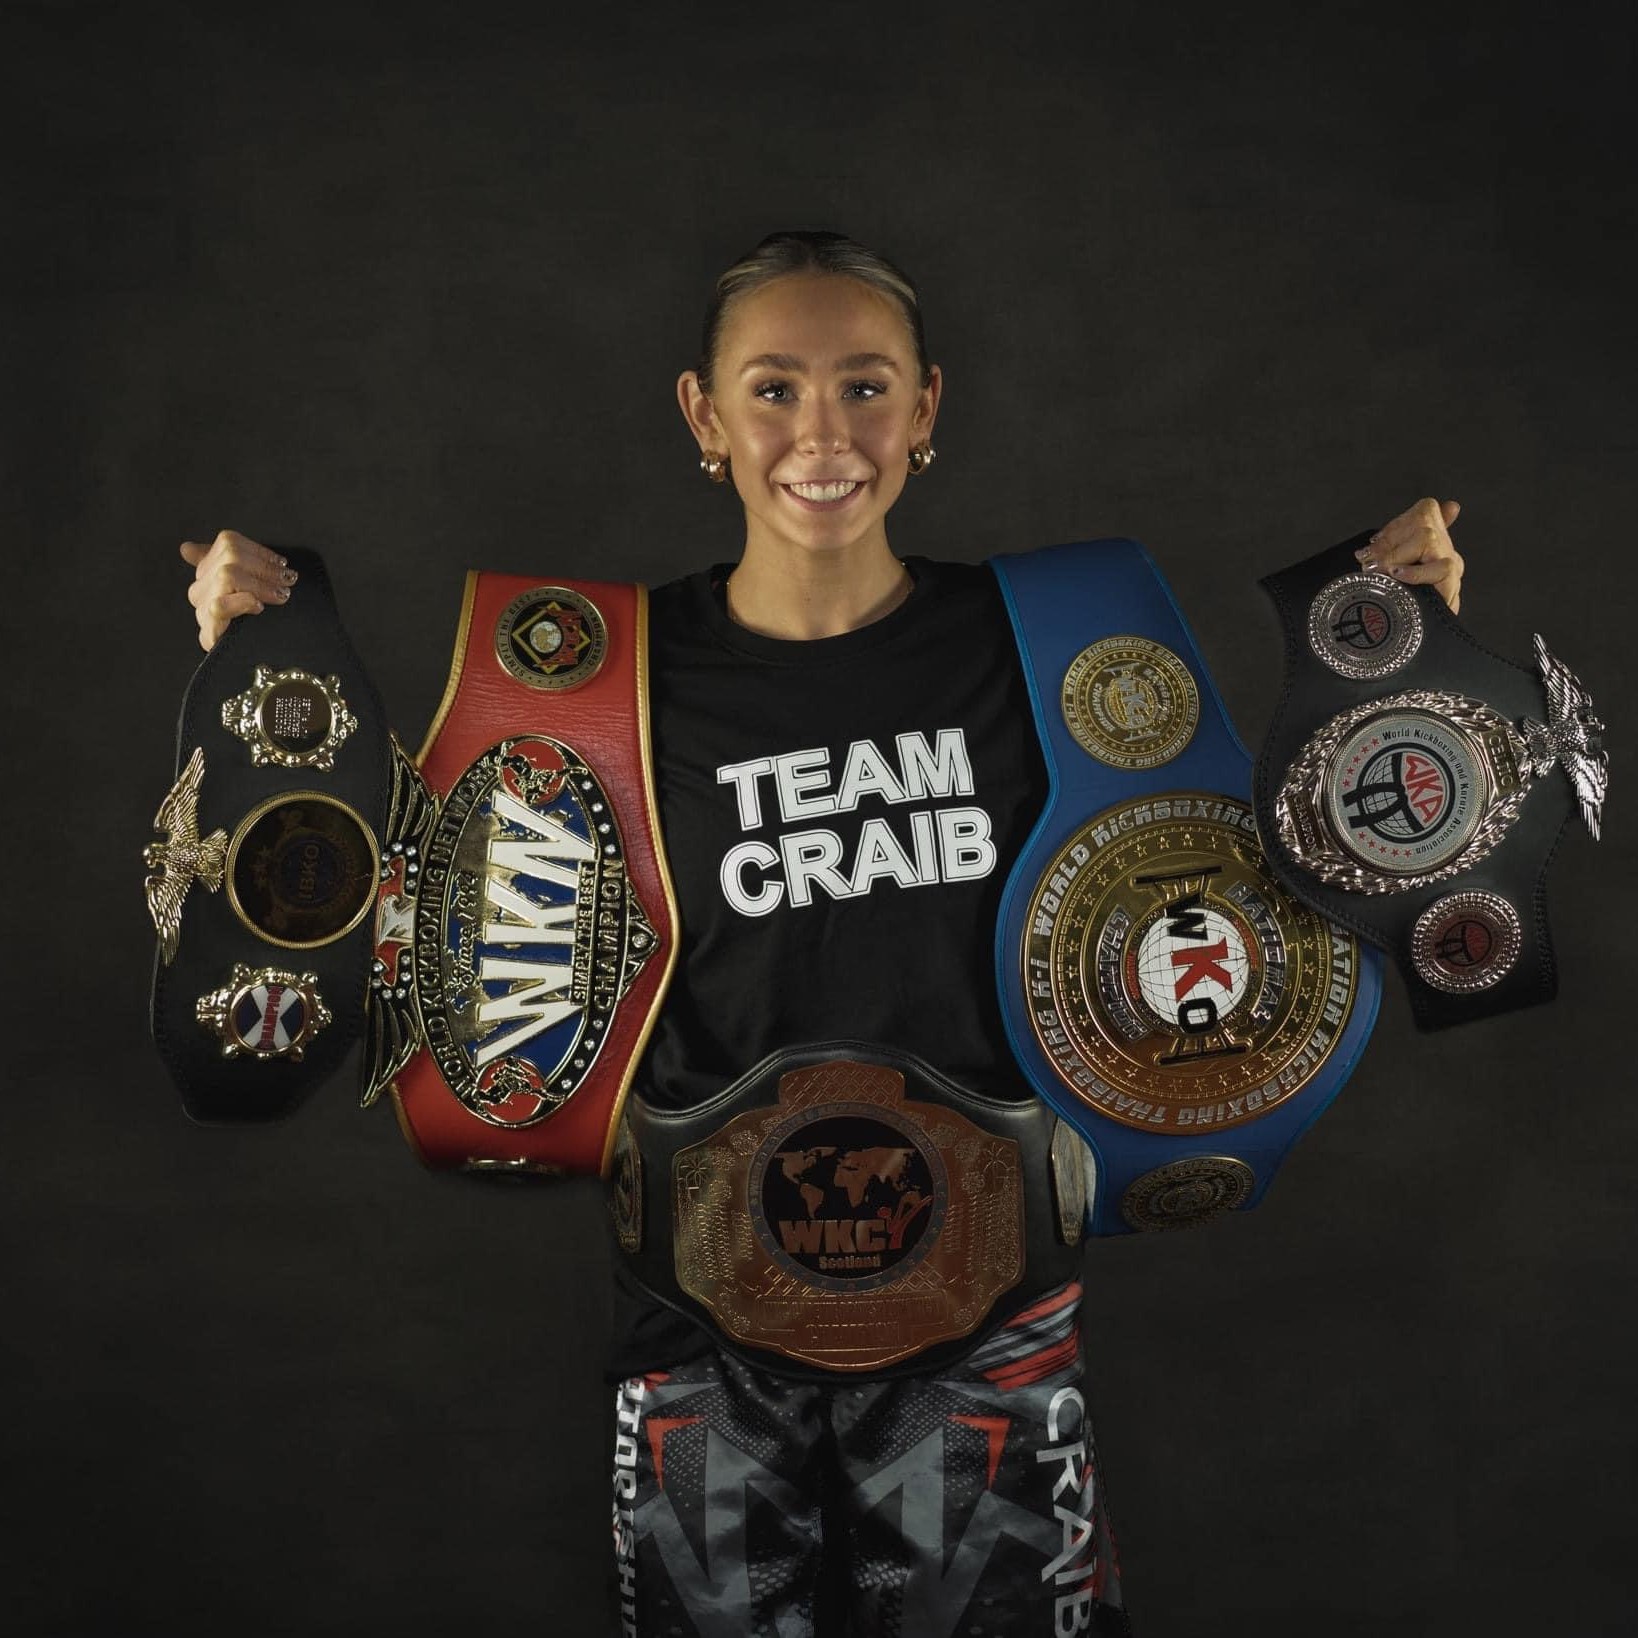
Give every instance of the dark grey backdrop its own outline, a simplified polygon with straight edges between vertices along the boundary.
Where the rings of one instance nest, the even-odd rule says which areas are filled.
[[[897,547],[965,558],[1107,532],[1141,536],[1165,563],[1243,731],[1258,735],[1275,688],[1276,642],[1253,578],[1429,495],[1460,498],[1472,628],[1521,658],[1539,627],[1617,722],[1615,796],[1603,845],[1572,836],[1554,871],[1566,995],[1550,1010],[1420,1039],[1394,990],[1363,1068],[1254,1215],[1187,1236],[1097,1244],[1086,1271],[1101,1442],[1140,1638],[1226,1633],[1628,1632],[1635,1616],[1630,1244],[1633,1200],[1630,727],[1634,517],[1632,24],[1568,9],[1513,33],[1478,4],[1401,25],[1373,6],[1248,29],[1223,8],[928,8],[580,9],[549,24],[467,7],[232,19],[224,8],[29,5],[4,10],[13,247],[7,255],[4,631],[8,751],[3,1222],[17,1257],[5,1326],[6,1624],[27,1634],[603,1632],[609,1623],[602,1208],[594,1185],[515,1190],[419,1174],[383,1110],[361,1115],[340,1083],[288,1126],[239,1133],[191,1128],[144,1040],[147,929],[138,855],[171,772],[173,712],[196,656],[176,542],[227,527],[327,551],[346,615],[403,732],[417,737],[439,693],[464,567],[661,579],[737,549],[735,506],[703,481],[671,395],[714,271],[772,226],[837,225],[896,256],[923,282],[933,350],[949,376],[938,465],[893,515]]]

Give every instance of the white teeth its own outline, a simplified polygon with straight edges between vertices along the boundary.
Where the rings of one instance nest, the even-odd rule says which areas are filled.
[[[848,481],[822,484],[794,484],[788,485],[792,492],[810,501],[821,502],[833,501],[844,497],[858,487],[857,482]]]

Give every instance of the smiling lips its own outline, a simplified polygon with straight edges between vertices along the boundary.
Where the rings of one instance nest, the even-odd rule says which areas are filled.
[[[826,506],[837,505],[849,498],[853,492],[861,487],[860,482],[851,480],[835,480],[826,482],[813,482],[786,484],[782,486],[791,494],[806,504],[812,506]]]

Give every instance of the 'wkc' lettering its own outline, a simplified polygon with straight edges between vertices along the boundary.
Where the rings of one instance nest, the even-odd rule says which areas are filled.
[[[834,777],[827,748],[810,748],[718,767],[717,783],[733,787],[741,830],[753,830],[775,822],[805,825],[769,840],[746,840],[729,849],[722,861],[719,881],[728,904],[750,917],[769,914],[783,902],[796,909],[813,903],[817,891],[835,900],[863,896],[883,881],[904,887],[983,878],[997,863],[988,811],[975,805],[923,806],[908,815],[908,835],[875,814],[863,820],[851,859],[837,830],[811,824],[812,819],[855,812],[866,799],[897,806],[974,795],[973,772],[962,729],[939,729],[932,743],[919,731],[896,735],[892,757],[867,738],[849,744],[839,777]]]

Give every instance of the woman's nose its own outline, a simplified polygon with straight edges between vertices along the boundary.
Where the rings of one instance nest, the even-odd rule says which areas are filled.
[[[801,405],[796,432],[797,447],[805,453],[835,453],[847,447],[849,440],[846,418],[841,406],[827,402],[817,395]]]

